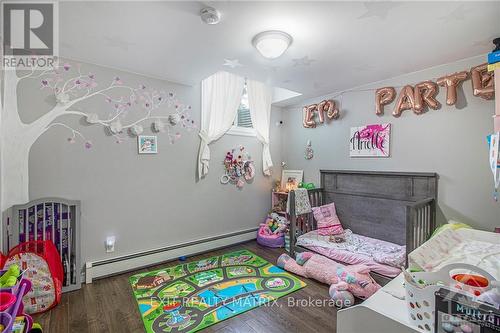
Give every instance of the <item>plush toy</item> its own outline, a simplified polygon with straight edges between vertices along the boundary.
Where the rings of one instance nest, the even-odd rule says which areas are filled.
[[[354,304],[355,302],[353,294],[347,290],[339,290],[335,288],[331,288],[334,286],[332,285],[329,290],[329,294],[335,305],[340,308],[347,307],[348,307]]]
[[[284,217],[283,217],[276,213],[271,213],[267,218],[265,224],[265,228],[268,230],[264,230],[266,234],[280,234],[284,233],[288,226],[288,220]]]
[[[347,307],[354,304],[354,300],[353,296],[363,299],[367,298],[374,294],[380,287],[369,274],[370,268],[364,265],[355,265],[345,266],[321,255],[308,252],[304,252],[297,255],[297,261],[286,254],[282,254],[278,259],[277,265],[282,268],[288,271],[307,278],[311,278],[330,285],[329,293],[337,307]],[[298,264],[303,262],[303,265]]]
[[[8,269],[1,277],[0,275],[0,288],[9,288],[14,286],[17,282],[17,280],[20,274],[20,270],[18,265],[16,264],[12,264]]]
[[[304,188],[309,190],[314,189],[315,189],[315,187],[314,183],[308,183],[300,182],[298,186],[300,188]]]
[[[288,224],[288,220],[284,217],[276,213],[271,213],[270,217],[274,222],[275,227],[274,230],[271,231],[275,234],[276,234],[284,232],[287,228]]]

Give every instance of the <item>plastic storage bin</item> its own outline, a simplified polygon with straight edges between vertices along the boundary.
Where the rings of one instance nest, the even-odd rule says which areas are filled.
[[[405,274],[405,282],[406,300],[410,322],[423,331],[426,332],[434,333],[435,307],[435,294],[440,288],[445,287],[454,288],[463,292],[471,292],[465,288],[461,288],[460,283],[452,278],[452,271],[468,270],[476,273],[492,281],[496,280],[489,273],[477,267],[466,264],[452,264],[444,267],[440,270],[436,272],[417,272]],[[491,289],[491,282],[487,287],[481,288],[482,292]],[[411,275],[411,280],[407,277]],[[416,284],[414,282],[421,282]]]

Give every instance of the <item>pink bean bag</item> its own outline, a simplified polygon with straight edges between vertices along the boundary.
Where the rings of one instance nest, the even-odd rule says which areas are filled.
[[[345,266],[321,255],[309,252],[297,253],[297,261],[286,254],[282,254],[278,259],[277,265],[282,268],[288,271],[307,278],[311,278],[323,283],[330,285],[329,295],[334,299],[342,292],[341,297],[352,299],[351,304],[343,304],[343,306],[349,306],[353,304],[353,300],[352,295],[362,299],[366,299],[375,293],[380,287],[370,275],[370,268],[364,265],[355,265]]]
[[[264,223],[262,224],[261,224],[258,230],[257,237],[257,242],[261,245],[268,247],[276,248],[285,246],[284,245],[284,234],[280,232],[276,233],[273,233],[268,226]]]

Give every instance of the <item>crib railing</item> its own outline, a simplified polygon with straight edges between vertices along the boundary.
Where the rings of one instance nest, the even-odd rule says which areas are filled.
[[[407,228],[407,235],[406,250],[408,254],[429,239],[436,226],[435,208],[435,199],[431,198],[416,202],[407,206],[407,221],[409,221]]]

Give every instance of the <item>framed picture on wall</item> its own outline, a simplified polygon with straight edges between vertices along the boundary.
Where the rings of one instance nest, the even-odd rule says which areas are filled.
[[[350,157],[390,157],[391,131],[391,123],[386,123],[384,124],[374,124],[357,127],[351,127],[350,132]]]
[[[138,153],[141,154],[155,154],[158,152],[157,141],[157,136],[151,136],[141,135],[139,136],[138,137]]]
[[[281,184],[282,190],[283,191],[289,191],[298,188],[299,183],[303,181],[303,170],[282,170]]]

